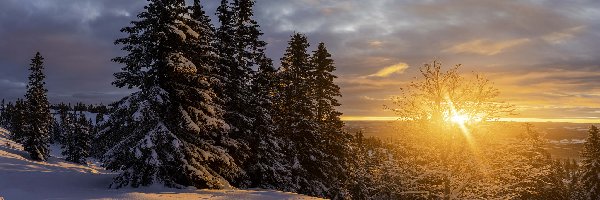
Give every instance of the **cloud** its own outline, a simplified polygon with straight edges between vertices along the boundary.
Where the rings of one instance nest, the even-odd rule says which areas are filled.
[[[366,76],[369,77],[387,77],[393,74],[402,74],[408,68],[409,68],[408,64],[404,63],[399,63],[394,65],[386,67],[373,74]]]
[[[530,42],[530,40],[526,38],[518,39],[500,41],[492,41],[485,39],[478,39],[463,43],[458,44],[444,50],[443,52],[458,53],[468,53],[484,55],[490,56],[498,54],[503,52],[508,49]]]
[[[465,72],[472,70],[485,73],[503,73],[503,77],[492,77],[508,100],[525,105],[560,105],[573,104],[590,107],[600,99],[586,94],[599,94],[594,83],[599,78],[592,72],[599,71],[600,58],[596,55],[600,50],[600,24],[598,20],[600,1],[590,0],[572,1],[486,1],[474,0],[428,1],[384,0],[373,1],[355,0],[299,0],[295,1],[261,0],[256,2],[254,15],[264,34],[261,38],[268,42],[267,55],[275,61],[273,65],[278,66],[290,36],[295,31],[305,33],[311,43],[325,42],[336,63],[336,82],[340,85],[343,95],[340,111],[348,115],[378,116],[382,114],[381,101],[368,101],[364,97],[380,98],[399,94],[399,89],[417,75],[417,70],[387,68],[401,62],[411,66],[417,66],[432,59],[437,59],[449,64],[463,64]],[[125,53],[112,43],[116,39],[126,35],[118,31],[129,24],[148,2],[115,0],[59,0],[49,4],[47,0],[0,0],[0,38],[10,38],[0,42],[0,97],[13,99],[23,96],[24,88],[1,80],[26,83],[28,61],[37,50],[46,57],[47,82],[51,101],[81,101],[109,103],[128,93],[128,89],[118,93],[110,93],[118,89],[109,84],[114,78],[112,74],[119,71],[122,66],[109,60]],[[214,15],[219,1],[204,1],[206,11],[217,26],[219,22]],[[561,113],[553,108],[542,108],[548,111],[526,114],[560,117]],[[560,71],[546,75],[549,68],[576,71],[572,73]]]
[[[542,36],[542,39],[547,42],[553,44],[559,44],[565,42],[565,41],[573,38],[576,34],[580,33],[585,30],[585,26],[577,26],[575,27],[566,29],[566,30],[555,32]]]
[[[385,98],[376,98],[368,96],[362,96],[361,98],[365,100],[374,101],[390,101],[391,99],[391,97]]]
[[[5,79],[0,79],[0,84],[6,86],[16,88],[24,88],[26,87],[26,83],[22,82],[17,82]]]
[[[372,40],[374,41],[369,41],[368,45],[369,43],[369,47],[370,46],[374,48],[378,48],[382,47],[384,43],[382,41],[376,40]]]

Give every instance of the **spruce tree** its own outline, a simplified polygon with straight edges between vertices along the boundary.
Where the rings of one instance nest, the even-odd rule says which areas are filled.
[[[2,99],[0,105],[0,127],[5,127],[6,125],[6,108],[5,101],[6,100]]]
[[[62,155],[65,156],[65,160],[76,163],[81,164],[86,164],[87,159],[90,154],[89,154],[91,146],[90,141],[91,143],[91,123],[85,116],[81,110],[78,114],[73,113],[69,113],[68,119],[66,120],[68,124],[65,124],[66,130],[65,136],[62,147],[63,149]]]
[[[336,78],[332,73],[335,69],[331,56],[323,43],[319,44],[312,56],[308,53],[309,42],[303,34],[296,33],[292,36],[283,58],[281,60],[281,67],[276,74],[275,85],[276,89],[273,93],[274,103],[274,118],[279,127],[278,131],[284,134],[284,140],[292,141],[285,149],[291,165],[293,175],[290,187],[293,191],[316,196],[335,198],[343,198],[347,193],[344,183],[350,173],[346,170],[350,167],[346,160],[349,156],[348,146],[351,141],[351,136],[342,131],[343,123],[340,119],[341,113],[334,108],[340,105],[336,98],[340,96],[339,87],[332,81]]]
[[[212,76],[207,65],[200,62],[197,56],[204,57],[214,53],[197,50],[202,48],[196,47],[190,50],[190,46],[198,45],[198,37],[210,33],[200,32],[191,27],[197,25],[197,21],[192,22],[183,0],[150,0],[144,11],[138,15],[141,20],[132,22],[133,26],[122,29],[129,37],[117,40],[116,44],[124,44],[123,50],[130,52],[127,56],[114,58],[114,61],[126,65],[121,72],[117,73],[114,84],[118,87],[139,88],[139,91],[113,104],[109,120],[102,125],[99,138],[106,141],[119,141],[113,143],[107,142],[106,152],[103,157],[104,164],[109,170],[121,171],[120,175],[115,179],[114,186],[119,187],[129,185],[134,187],[151,185],[157,181],[171,187],[192,186],[199,188],[222,188],[230,186],[227,180],[235,178],[240,170],[224,146],[229,145],[235,146],[236,141],[229,138],[227,134],[223,134],[229,127],[222,119],[223,111],[219,104],[220,100],[213,90],[213,86],[219,79]]]
[[[252,90],[253,98],[252,105],[260,115],[256,115],[252,125],[254,128],[253,136],[247,141],[251,148],[252,153],[244,166],[247,176],[246,185],[241,185],[242,187],[275,189],[282,190],[289,190],[287,186],[291,180],[290,162],[286,160],[285,147],[287,142],[281,133],[277,131],[278,127],[273,118],[277,114],[273,104],[275,101],[275,89],[277,82],[276,70],[272,66],[270,59],[266,59],[259,67],[253,81]]]
[[[312,66],[309,61],[309,55],[307,51],[309,44],[306,37],[298,33],[292,36],[283,58],[281,58],[281,67],[278,73],[280,81],[278,85],[278,97],[276,105],[277,113],[276,121],[280,128],[278,131],[284,133],[285,140],[294,142],[286,147],[287,156],[292,164],[292,172],[293,176],[289,187],[294,191],[310,195],[323,196],[326,192],[326,186],[322,181],[324,174],[317,168],[321,167],[317,161],[322,154],[320,144],[321,136],[318,132],[319,129],[318,124],[314,119],[316,118],[312,99],[311,78]]]
[[[589,135],[584,145],[583,149],[581,153],[581,167],[580,180],[584,189],[586,195],[588,199],[595,199],[600,197],[600,140],[599,131],[597,127],[592,125],[588,132]]]
[[[59,121],[54,116],[51,118],[50,133],[50,142],[54,144],[58,144],[61,143],[61,138],[62,134],[61,125]]]
[[[211,22],[209,17],[206,14],[200,1],[201,0],[194,0],[193,5],[188,8],[190,13],[190,20],[188,24],[189,28],[195,33],[198,34],[193,37],[189,38],[186,44],[188,49],[187,53],[193,63],[208,70],[197,72],[206,75],[212,74],[210,75],[215,76],[220,69],[215,65],[218,59],[217,51],[215,47],[215,43],[216,31]],[[213,77],[218,78],[221,82],[221,77]],[[222,84],[219,82],[215,84]]]
[[[329,191],[329,195],[333,195],[343,193],[342,181],[347,179],[347,171],[346,160],[349,150],[347,147],[350,142],[352,136],[345,133],[342,129],[344,124],[339,117],[343,114],[335,109],[341,105],[336,99],[341,97],[340,88],[333,82],[336,76],[332,74],[335,70],[334,62],[326,48],[324,43],[320,43],[310,59],[312,71],[311,77],[312,81],[311,85],[314,104],[314,109],[315,119],[319,126],[318,134],[321,134],[321,140],[317,141],[321,143],[321,147],[324,154],[321,160],[323,166],[320,170],[325,171],[324,177],[328,185],[333,189],[337,189],[339,191]]]
[[[62,129],[61,138],[61,147],[62,151],[61,153],[67,161],[75,162],[75,159],[73,159],[75,153],[75,142],[74,142],[76,134],[77,128],[77,119],[74,112],[67,111],[64,118],[61,121],[61,131]]]
[[[68,104],[61,103],[60,105],[59,103],[57,110],[59,126],[59,132],[55,135],[52,136],[55,137],[55,141],[57,141],[62,144],[64,137],[64,136],[67,131],[69,124],[70,126],[70,121],[68,121],[69,113],[70,110],[72,109],[70,104],[66,105]]]
[[[11,102],[5,103],[4,98],[0,106],[0,127],[4,128],[5,129],[10,130],[11,111],[11,110],[13,106]]]
[[[275,126],[272,120],[273,110],[271,106],[270,92],[273,85],[266,80],[273,77],[274,68],[272,66],[272,61],[264,54],[266,43],[260,39],[261,33],[258,23],[253,19],[254,0],[235,0],[230,3],[226,0],[222,0],[217,10],[217,14],[221,25],[217,30],[216,38],[219,55],[218,63],[220,67],[219,73],[223,77],[222,96],[225,101],[225,119],[232,127],[230,134],[241,144],[231,150],[235,159],[243,167],[245,174],[232,182],[239,187],[251,187],[278,188],[289,176],[282,158],[281,139],[275,135]]]
[[[27,110],[26,102],[21,99],[17,99],[14,106],[9,103],[7,109],[9,116],[7,116],[9,124],[8,129],[11,133],[11,140],[12,140],[23,145],[26,140],[27,136],[27,127],[28,129],[26,108]]]
[[[51,117],[49,108],[49,104],[47,99],[44,79],[46,78],[43,72],[43,58],[38,51],[32,61],[30,68],[29,84],[27,85],[26,102],[27,108],[26,115],[27,117],[25,133],[26,137],[24,143],[24,148],[30,155],[32,160],[40,161],[44,161],[48,159],[49,155],[49,130]]]
[[[321,122],[322,122],[325,127],[330,127],[332,130],[340,133],[344,123],[340,120],[341,113],[335,110],[335,107],[342,105],[338,102],[337,98],[341,97],[340,88],[334,83],[334,79],[337,77],[331,73],[336,69],[331,55],[327,50],[324,43],[319,43],[317,50],[314,51],[311,59],[311,63],[313,66],[313,72],[312,77],[313,79],[314,101],[316,101],[316,119]]]
[[[239,5],[234,5],[239,2],[237,0],[230,5],[227,4],[228,1],[222,1],[221,5],[218,9],[218,13],[221,24],[217,32],[217,42],[220,58],[219,62],[225,82],[224,82],[222,95],[225,102],[225,113],[224,117],[226,121],[231,127],[231,135],[236,138],[244,138],[249,137],[252,130],[252,117],[251,98],[250,83],[252,74],[253,58],[249,56],[246,46],[246,41],[251,38],[244,38],[241,31],[244,25],[238,12],[240,8]],[[243,142],[243,146],[237,148],[243,148],[236,152],[241,154],[235,156],[237,161],[244,161],[247,157],[248,145]]]

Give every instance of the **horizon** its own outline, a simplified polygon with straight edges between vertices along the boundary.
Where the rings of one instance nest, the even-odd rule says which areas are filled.
[[[513,122],[536,123],[566,123],[587,124],[595,124],[600,122],[600,119],[596,118],[585,119],[577,118],[519,118],[516,117],[512,118],[501,118],[497,120],[492,120],[489,122]],[[342,116],[340,120],[348,122],[357,121],[397,121],[399,117],[389,117],[367,116]]]

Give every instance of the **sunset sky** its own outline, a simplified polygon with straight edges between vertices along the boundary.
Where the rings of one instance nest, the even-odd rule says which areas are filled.
[[[477,71],[486,74],[502,92],[501,99],[516,105],[520,114],[514,117],[537,121],[560,121],[600,122],[600,94],[600,0],[550,0],[504,1],[466,0],[444,1],[428,0],[418,1],[386,0],[256,0],[255,16],[265,34],[262,39],[268,42],[268,54],[278,67],[289,37],[294,31],[306,34],[313,45],[311,52],[319,41],[325,42],[336,61],[338,80],[343,95],[341,111],[346,119],[358,119],[355,117],[390,117],[392,113],[383,111],[383,105],[389,105],[389,96],[399,94],[399,89],[417,75],[419,66],[436,58],[447,66],[463,63],[463,72]],[[110,62],[111,58],[125,54],[112,42],[117,38],[125,36],[118,29],[128,26],[145,4],[143,0],[1,0],[0,8],[0,97],[11,101],[25,94],[28,63],[37,50],[46,58],[47,86],[51,102],[79,102],[107,104],[128,94],[130,91],[116,88],[110,84],[113,80],[112,74],[119,71],[120,65]],[[205,1],[207,13],[214,14],[218,0]]]

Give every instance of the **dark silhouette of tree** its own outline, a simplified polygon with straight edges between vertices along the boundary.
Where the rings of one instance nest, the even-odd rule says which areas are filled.
[[[340,114],[335,109],[339,104],[335,98],[340,95],[338,86],[332,82],[335,77],[331,73],[335,68],[330,55],[322,43],[312,57],[307,51],[309,44],[307,38],[302,34],[297,33],[292,35],[283,58],[281,58],[281,67],[277,73],[277,81],[274,102],[275,110],[274,119],[280,128],[277,132],[282,133],[288,144],[285,146],[291,169],[292,176],[286,187],[300,193],[324,197],[335,197],[346,192],[342,182],[347,178],[346,161],[348,151],[347,147],[350,142],[351,137],[342,131],[343,124],[339,118]]]
[[[245,172],[243,176],[233,180],[233,184],[239,187],[256,187],[273,188],[280,185],[287,173],[281,158],[280,147],[282,142],[275,134],[275,125],[272,120],[273,110],[271,106],[271,92],[273,73],[272,61],[264,54],[266,43],[259,38],[262,34],[257,23],[253,18],[254,0],[235,0],[231,2],[223,0],[217,10],[220,26],[217,30],[216,43],[220,58],[218,62],[220,67],[219,73],[224,79],[221,95],[225,101],[225,120],[231,127],[230,135],[239,141],[239,145],[230,148],[234,158],[243,168]]]
[[[278,131],[284,134],[285,139],[288,143],[285,148],[288,160],[292,165],[291,171],[293,175],[287,183],[286,188],[296,192],[322,196],[325,191],[325,185],[318,180],[323,174],[317,174],[317,171],[311,172],[308,168],[314,166],[314,168],[321,167],[315,163],[310,163],[317,160],[316,155],[319,155],[318,149],[317,143],[311,143],[320,139],[317,134],[318,128],[318,124],[314,122],[315,116],[311,97],[312,93],[310,86],[312,66],[309,62],[310,55],[306,52],[309,45],[307,38],[303,35],[299,33],[292,35],[287,47],[283,58],[281,58],[281,66],[278,73],[279,81],[277,91],[277,101],[275,102],[277,113],[275,117],[276,121],[280,128]]]
[[[332,189],[328,192],[327,196],[333,196],[338,194],[345,193],[342,181],[347,179],[348,170],[346,159],[350,157],[348,145],[351,141],[352,136],[342,131],[344,124],[339,117],[343,114],[335,109],[341,105],[336,99],[341,97],[340,88],[333,82],[336,76],[332,74],[335,70],[334,62],[326,48],[324,43],[319,43],[309,62],[312,64],[311,79],[312,98],[314,106],[315,121],[319,127],[318,131],[322,139],[316,141],[321,147],[324,154],[321,162],[321,169],[328,169],[323,172],[324,180]],[[339,190],[334,192],[333,187]]]
[[[91,137],[92,125],[90,120],[86,119],[85,114],[81,111],[78,113],[73,112],[68,113],[66,124],[64,124],[65,130],[62,148],[63,150],[62,155],[65,156],[65,160],[76,163],[81,164],[86,164],[87,159],[90,155],[91,141]]]
[[[43,72],[43,58],[38,51],[32,61],[30,68],[29,84],[27,85],[26,102],[26,128],[24,129],[25,133],[24,149],[30,153],[31,159],[39,161],[44,161],[48,159],[49,155],[49,130],[51,117],[49,108],[49,104],[47,99],[44,79],[46,78]]]
[[[10,102],[7,106],[7,122],[9,123],[7,127],[11,134],[11,140],[15,141],[15,142],[23,144],[27,138],[26,131],[27,127],[28,129],[26,108],[27,109],[25,101],[21,99],[17,99],[13,106]]]
[[[7,118],[6,106],[5,101],[6,100],[2,99],[0,105],[0,127],[2,127],[6,128],[7,124],[8,124],[7,121],[8,121]]]

